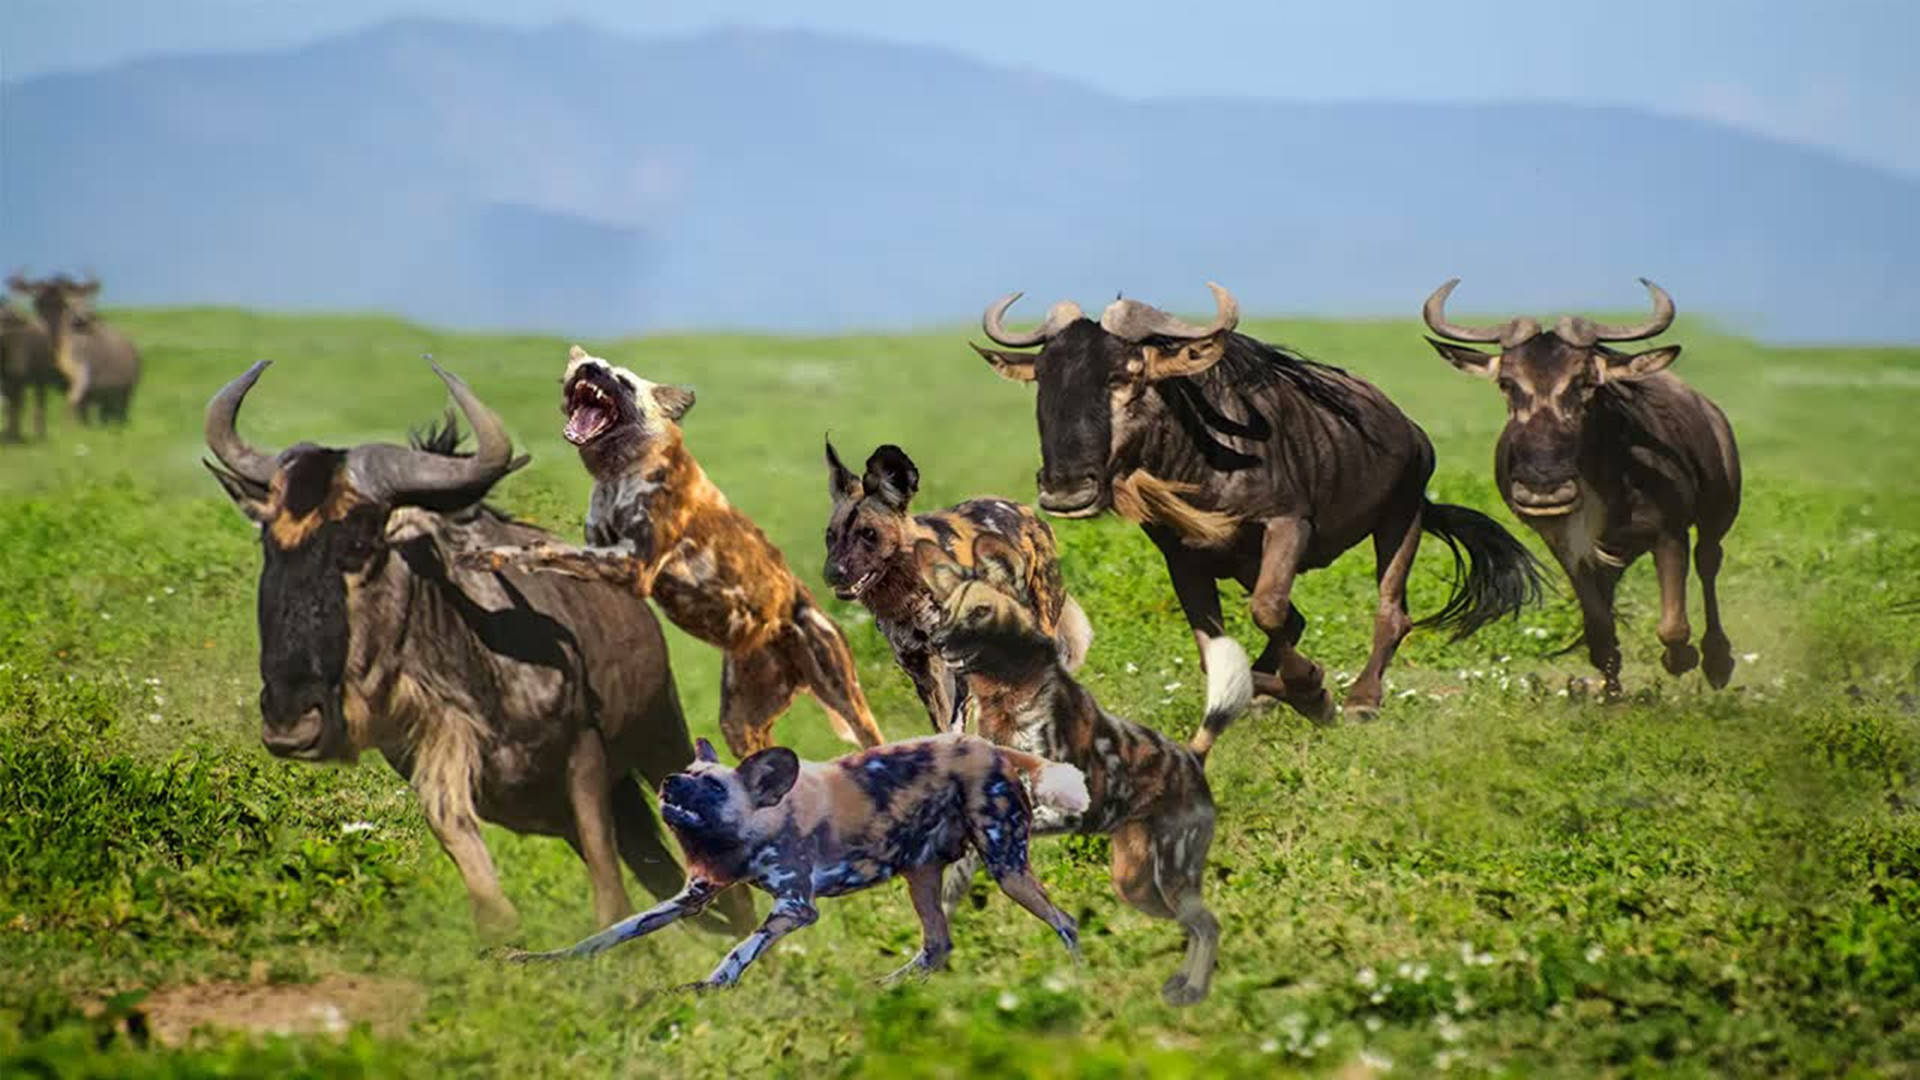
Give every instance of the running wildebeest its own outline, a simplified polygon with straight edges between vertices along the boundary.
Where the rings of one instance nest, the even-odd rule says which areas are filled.
[[[1316,722],[1335,716],[1320,667],[1295,649],[1306,621],[1290,597],[1296,573],[1325,566],[1366,537],[1373,538],[1379,590],[1371,655],[1346,697],[1346,707],[1364,716],[1379,709],[1384,669],[1414,623],[1406,611],[1406,582],[1423,529],[1446,541],[1455,556],[1456,583],[1444,608],[1418,625],[1445,626],[1460,638],[1538,598],[1539,565],[1514,537],[1483,513],[1425,498],[1435,456],[1425,433],[1369,382],[1236,332],[1239,308],[1228,290],[1210,283],[1218,309],[1211,325],[1194,326],[1139,301],[1115,300],[1096,323],[1069,300],[1054,305],[1041,327],[1022,334],[1005,329],[1002,316],[1021,294],[1012,294],[987,307],[981,323],[988,338],[1010,349],[1041,346],[1037,354],[975,348],[1004,378],[1035,383],[1042,466],[1038,476],[1039,506],[1060,517],[1092,517],[1110,508],[1141,526],[1161,552],[1204,661],[1208,643],[1224,633],[1216,581],[1231,578],[1250,591],[1252,616],[1269,641],[1253,665],[1257,690],[1281,698]]]
[[[630,914],[619,859],[659,898],[677,894],[685,879],[633,770],[655,787],[692,760],[694,751],[676,693],[660,628],[646,603],[626,589],[544,575],[464,570],[454,563],[458,549],[548,540],[543,531],[513,521],[480,501],[495,483],[518,467],[505,427],[458,378],[435,367],[476,435],[472,455],[454,453],[459,436],[453,417],[410,447],[368,443],[341,450],[300,442],[274,455],[248,445],[235,430],[237,411],[268,363],[262,360],[212,398],[205,419],[205,440],[220,466],[207,465],[245,515],[260,525],[264,563],[257,600],[260,641],[262,741],[275,756],[308,761],[354,761],[363,750],[377,750],[416,790],[429,825],[463,877],[482,932],[503,934],[517,922],[479,831],[482,818],[520,832],[564,837],[587,863],[599,926]],[[751,899],[739,894],[718,900],[729,928],[742,933],[752,925]]]
[[[1610,696],[1620,693],[1620,659],[1613,612],[1616,584],[1627,566],[1649,550],[1654,556],[1663,601],[1658,636],[1665,647],[1663,666],[1677,676],[1702,663],[1690,641],[1686,589],[1690,526],[1698,534],[1692,553],[1700,578],[1707,628],[1702,640],[1705,673],[1713,688],[1725,687],[1735,662],[1721,622],[1715,582],[1723,561],[1722,541],[1738,514],[1741,479],[1737,447],[1729,422],[1717,406],[1667,371],[1682,349],[1673,344],[1627,355],[1606,345],[1652,338],[1670,327],[1676,311],[1667,292],[1643,278],[1655,308],[1651,318],[1634,326],[1606,326],[1579,316],[1563,316],[1550,332],[1526,316],[1482,328],[1448,323],[1444,305],[1459,279],[1439,286],[1423,307],[1424,320],[1438,337],[1428,340],[1455,368],[1494,381],[1508,401],[1509,417],[1495,450],[1496,484],[1510,508],[1543,538],[1566,571],[1582,609],[1584,642]],[[1483,352],[1454,342],[1498,344],[1499,353]]]
[[[54,366],[65,382],[67,403],[74,417],[84,422],[90,418],[124,424],[141,368],[140,354],[129,338],[100,319],[92,306],[101,286],[97,280],[76,281],[63,275],[33,281],[16,273],[8,278],[8,287],[29,297],[47,333]]]
[[[69,382],[55,367],[49,338],[43,326],[34,317],[0,301],[0,398],[4,398],[4,421],[0,423],[0,442],[22,441],[21,419],[28,391],[34,395],[34,428],[37,439],[46,436],[46,396],[48,391],[63,392]]]

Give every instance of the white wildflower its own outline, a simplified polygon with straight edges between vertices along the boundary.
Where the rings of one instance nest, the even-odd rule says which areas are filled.
[[[1020,1002],[1019,996],[1011,990],[1003,990],[997,1000],[997,1007],[1004,1012],[1010,1012],[1017,1008]]]

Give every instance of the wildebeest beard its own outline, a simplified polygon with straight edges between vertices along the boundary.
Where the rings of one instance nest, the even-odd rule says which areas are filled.
[[[1166,379],[1153,383],[1153,389],[1211,469],[1231,473],[1261,465],[1260,458],[1237,451],[1221,442],[1219,436],[1265,442],[1273,436],[1272,424],[1257,402],[1260,390],[1281,383],[1302,395],[1313,405],[1341,419],[1371,441],[1349,388],[1337,379],[1345,370],[1308,359],[1292,351],[1239,334],[1230,334],[1223,358],[1204,375]],[[1239,422],[1223,414],[1208,396],[1232,392],[1248,419]]]

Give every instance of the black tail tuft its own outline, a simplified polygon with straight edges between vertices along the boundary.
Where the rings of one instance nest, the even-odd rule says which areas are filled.
[[[1467,637],[1488,623],[1519,612],[1524,606],[1540,602],[1543,584],[1541,565],[1519,540],[1488,516],[1465,506],[1428,502],[1423,509],[1423,529],[1448,543],[1455,562],[1455,589],[1441,610],[1416,625],[1450,629],[1452,641]]]

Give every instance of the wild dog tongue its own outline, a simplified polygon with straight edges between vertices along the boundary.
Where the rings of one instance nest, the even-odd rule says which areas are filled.
[[[602,432],[612,421],[612,413],[608,407],[598,402],[586,402],[576,406],[570,411],[563,433],[566,438],[575,443],[583,443],[590,440]]]

